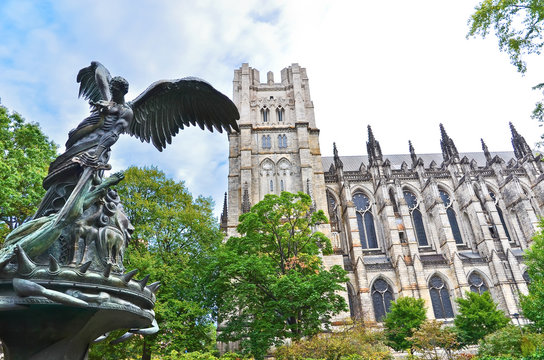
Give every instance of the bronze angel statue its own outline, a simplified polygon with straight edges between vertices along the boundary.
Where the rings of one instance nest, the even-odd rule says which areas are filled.
[[[77,76],[77,81],[80,85],[79,96],[89,100],[92,110],[90,116],[85,119],[74,129],[70,131],[66,146],[66,151],[50,165],[49,172],[43,184],[47,192],[34,218],[45,216],[58,212],[66,203],[78,185],[82,186],[85,181],[82,177],[87,168],[86,176],[98,182],[104,170],[109,168],[108,162],[111,147],[123,132],[138,138],[143,142],[151,142],[160,152],[169,144],[174,136],[185,127],[198,125],[203,129],[232,132],[239,130],[236,121],[239,117],[238,110],[232,101],[203,80],[192,77],[175,80],[164,80],[155,82],[132,101],[126,102],[124,97],[128,91],[128,82],[120,76],[112,77],[107,69],[99,62],[93,61],[90,66],[80,70]]]

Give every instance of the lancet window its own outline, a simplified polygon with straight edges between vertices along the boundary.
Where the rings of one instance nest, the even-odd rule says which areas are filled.
[[[453,318],[454,316],[452,305],[448,288],[444,281],[438,275],[434,275],[429,282],[429,289],[433,308],[435,317],[437,319]]]
[[[422,214],[419,208],[419,202],[416,196],[412,192],[405,190],[403,193],[406,202],[408,206],[412,221],[417,240],[420,246],[428,246],[428,241],[427,239],[423,222]]]
[[[451,227],[454,239],[457,244],[463,244],[463,240],[461,234],[456,214],[452,207],[452,201],[449,195],[443,190],[439,190],[440,196],[446,209],[446,213]]]
[[[262,148],[265,149],[270,149],[271,147],[271,139],[270,135],[263,135],[262,138]]]
[[[375,281],[372,287],[371,293],[373,305],[375,316],[376,321],[380,322],[386,315],[390,311],[391,303],[393,300],[393,293],[391,287],[385,280],[380,278]]]
[[[287,146],[287,138],[285,134],[279,134],[278,137],[278,147],[281,148],[286,148]]]
[[[512,241],[504,218],[502,209],[499,206],[498,200],[494,192],[490,191],[489,196],[490,194],[490,196],[494,202],[500,220],[506,235],[509,241]]]
[[[365,194],[361,193],[355,193],[353,196],[353,201],[355,205],[360,239],[361,245],[363,249],[369,249],[378,248],[378,244],[377,239],[373,216],[371,210],[371,203],[369,199]]]
[[[276,109],[276,114],[278,122],[283,122],[284,120],[285,115],[285,111],[282,106],[278,106]]]
[[[261,109],[261,117],[263,122],[267,122],[269,121],[270,113],[269,109],[265,106]]]
[[[482,294],[486,291],[488,291],[488,288],[483,279],[478,273],[473,272],[469,277],[468,282],[469,282],[470,290],[481,295]]]

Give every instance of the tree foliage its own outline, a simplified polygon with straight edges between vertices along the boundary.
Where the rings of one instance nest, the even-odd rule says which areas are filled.
[[[385,344],[385,338],[383,332],[365,326],[361,323],[357,323],[352,326],[347,327],[341,331],[329,333],[322,333],[306,339],[302,339],[289,345],[284,345],[278,348],[274,354],[275,358],[279,360],[327,359],[335,360],[338,359],[365,359],[384,360],[393,358],[388,347]]]
[[[331,252],[330,240],[323,234],[315,231],[316,226],[327,221],[322,210],[311,212],[312,200],[304,193],[293,194],[283,191],[280,196],[268,194],[247,213],[242,215],[237,230],[241,237],[232,237],[222,245],[216,257],[208,268],[209,278],[207,285],[214,305],[219,312],[219,321],[221,332],[217,339],[224,341],[240,341],[242,349],[261,359],[270,346],[281,344],[285,338],[299,339],[304,336],[310,336],[322,331],[334,314],[346,309],[345,300],[335,292],[344,288],[343,284],[347,281],[344,270],[336,265],[326,271],[318,254]]]
[[[412,336],[408,339],[412,344],[412,348],[420,354],[422,359],[436,360],[443,358],[449,359],[454,359],[453,351],[458,348],[457,336],[451,327],[444,327],[442,322],[434,320],[426,320],[420,325],[419,329],[415,330]],[[441,356],[442,350],[445,356]]]
[[[480,344],[478,354],[485,359],[497,359],[501,356],[511,359],[517,359],[523,356],[531,356],[536,350],[544,348],[544,335],[525,331],[522,332],[520,328],[514,325],[508,325],[484,337]]]
[[[531,247],[525,252],[525,262],[527,266],[528,275],[531,280],[528,286],[529,290],[529,294],[521,297],[521,307],[524,316],[533,322],[535,327],[541,331],[544,329],[544,305],[544,219],[541,219],[539,227],[541,229],[533,236]]]
[[[17,113],[10,113],[6,107],[0,106],[0,146],[3,150],[0,156],[0,245],[9,232],[34,214],[45,192],[42,186],[42,180],[47,174],[49,164],[56,155],[56,145],[48,139],[37,124],[25,122],[23,118]]]
[[[396,350],[404,350],[412,347],[412,342],[408,338],[412,336],[414,330],[417,330],[426,319],[426,312],[423,299],[417,299],[410,297],[401,297],[391,304],[391,309],[384,319],[385,333],[388,340],[388,344]]]
[[[523,56],[531,53],[540,54],[541,49],[544,44],[543,39],[544,2],[541,0],[484,0],[475,8],[475,12],[471,17],[469,21],[470,28],[468,36],[475,36],[479,35],[485,37],[493,30],[498,40],[500,50],[505,52],[510,56],[510,60],[520,73],[525,73],[527,69]]]
[[[127,269],[139,269],[140,274],[150,274],[151,281],[160,281],[162,286],[157,295],[156,318],[161,329],[158,334],[147,338],[135,337],[135,339],[116,346],[105,344],[95,345],[90,354],[90,359],[116,359],[137,358],[145,346],[146,352],[163,357],[175,351],[179,353],[209,349],[215,346],[215,327],[209,315],[211,311],[202,305],[201,292],[198,286],[203,264],[207,263],[221,241],[222,236],[212,212],[213,205],[210,199],[201,197],[194,199],[183,183],[167,178],[164,173],[155,168],[142,168],[131,167],[125,173],[125,179],[117,188],[126,212],[135,229],[132,240],[127,249],[124,263]]]
[[[461,344],[465,345],[476,344],[488,334],[492,333],[510,323],[510,319],[502,311],[497,309],[497,306],[492,299],[490,294],[487,291],[482,294],[471,292],[466,292],[466,298],[457,298],[458,310],[459,311],[454,320],[455,327]]]

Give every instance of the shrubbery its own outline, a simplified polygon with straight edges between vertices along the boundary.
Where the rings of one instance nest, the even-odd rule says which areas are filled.
[[[384,343],[385,340],[383,332],[370,329],[365,327],[361,324],[357,324],[352,327],[340,332],[332,333],[320,334],[305,340],[294,342],[290,345],[285,345],[278,348],[274,354],[277,360],[305,360],[309,359],[344,360],[362,360],[366,359],[381,360],[392,359],[389,349]]]

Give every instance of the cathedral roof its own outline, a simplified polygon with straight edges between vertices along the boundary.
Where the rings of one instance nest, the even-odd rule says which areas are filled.
[[[344,171],[359,171],[362,162],[365,166],[369,166],[368,155],[356,155],[354,156],[339,156],[344,166]],[[405,154],[401,154],[383,155],[384,162],[388,158],[391,164],[391,169],[396,170],[400,169],[403,162],[411,166],[412,160],[409,153]],[[460,160],[466,156],[470,161],[475,160],[479,167],[485,167],[486,163],[486,158],[483,152],[461,152],[459,155]],[[442,153],[434,153],[432,154],[417,154],[417,156],[423,160],[425,168],[428,168],[430,163],[433,161],[439,166],[444,161]],[[516,157],[513,151],[503,151],[501,152],[491,152],[492,157],[498,156],[507,162]],[[334,156],[323,156],[322,159],[323,168],[326,172],[334,162]]]

